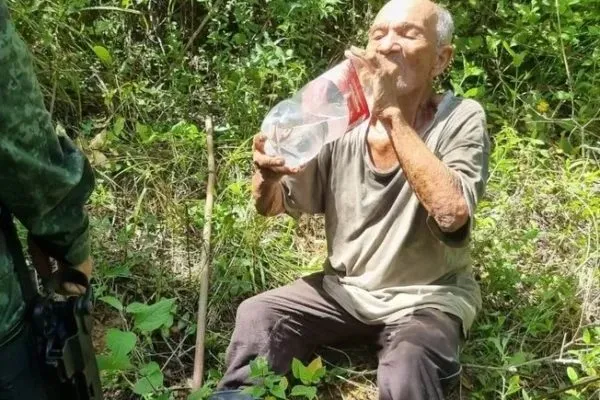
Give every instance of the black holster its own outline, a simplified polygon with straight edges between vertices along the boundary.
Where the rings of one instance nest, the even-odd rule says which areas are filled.
[[[44,296],[37,290],[37,286],[31,276],[23,254],[21,243],[18,237],[11,217],[5,210],[0,208],[0,228],[5,234],[8,248],[12,256],[16,273],[19,279],[27,309],[26,317],[32,328],[37,348],[37,352],[45,382],[50,391],[49,395],[58,394],[61,400],[103,400],[100,378],[92,340],[92,289],[85,274],[73,269],[66,269],[59,272],[60,275],[56,281],[61,283],[68,282],[78,284],[86,288],[86,292],[79,296],[66,298],[66,300],[56,299],[52,293]]]

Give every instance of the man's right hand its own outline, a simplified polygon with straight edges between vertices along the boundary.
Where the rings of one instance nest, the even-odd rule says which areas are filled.
[[[274,157],[266,155],[264,149],[266,138],[263,134],[259,133],[253,137],[253,163],[265,182],[278,182],[283,176],[297,173],[301,169],[297,168],[290,168],[286,166],[283,158],[279,157]]]
[[[252,189],[256,207],[259,214],[266,216],[271,216],[283,213],[285,210],[283,199],[284,195],[282,186],[279,182],[283,176],[297,173],[302,168],[292,168],[285,166],[285,161],[279,157],[272,157],[265,154],[264,149],[266,138],[263,134],[256,134],[253,139],[253,160],[256,171],[253,176],[252,181]]]

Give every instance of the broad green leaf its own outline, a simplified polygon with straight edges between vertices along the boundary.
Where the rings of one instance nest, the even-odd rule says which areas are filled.
[[[266,393],[266,389],[264,387],[256,386],[252,386],[246,388],[242,390],[242,393],[247,394],[255,398],[261,399]]]
[[[172,310],[175,300],[173,299],[164,299],[152,305],[141,305],[138,303],[133,303],[126,308],[128,312],[135,314],[134,324],[136,328],[143,332],[151,332],[164,326],[169,327],[173,324],[173,319]]]
[[[155,392],[163,387],[163,382],[164,378],[159,366],[156,362],[151,362],[144,366],[140,371],[141,377],[134,386],[133,390],[135,394],[142,395],[146,395]]]
[[[316,387],[313,387],[301,385],[297,385],[292,388],[292,390],[290,394],[292,396],[298,396],[303,397],[309,400],[316,398],[317,391]]]
[[[123,311],[123,306],[119,299],[113,296],[104,296],[99,298],[99,300],[103,301],[104,303],[108,304],[119,311]]]
[[[117,355],[113,353],[109,353],[108,355],[99,355],[96,357],[99,369],[107,371],[124,371],[129,370],[132,366],[129,357],[125,354]]]
[[[305,368],[304,367],[300,360],[294,358],[292,362],[292,371],[293,375],[296,379],[300,379],[301,377],[301,370]]]
[[[520,67],[523,62],[525,58],[526,54],[526,52],[523,52],[519,53],[515,53],[513,56],[512,64],[516,67]]]
[[[250,362],[250,371],[251,371],[250,375],[254,378],[263,377],[267,375],[269,371],[268,361],[263,357],[257,357]]]
[[[112,57],[109,51],[105,47],[98,45],[93,47],[93,50],[99,59],[106,65],[111,65],[113,61]]]
[[[320,357],[318,357],[315,359],[306,367],[309,372],[314,375],[315,372],[319,369],[323,368],[322,361]]]
[[[464,97],[470,98],[474,98],[478,96],[479,92],[479,88],[477,87],[475,87],[468,90],[464,93]]]
[[[572,383],[575,383],[578,379],[578,375],[574,368],[572,367],[568,367],[567,370],[567,374]]]
[[[287,390],[287,389],[289,385],[288,379],[286,377],[282,377],[280,382],[279,385],[284,391]]]
[[[137,302],[135,302],[130,304],[126,307],[126,311],[129,313],[134,313],[132,314],[143,312],[147,310],[148,309],[148,305]]]
[[[589,329],[585,329],[583,335],[583,342],[586,344],[591,344],[592,338],[591,339],[591,334]]]
[[[285,389],[284,389],[279,386],[275,386],[270,389],[270,393],[276,397],[280,399],[286,399]]]
[[[507,391],[507,395],[510,395],[515,393],[521,390],[520,380],[520,376],[519,375],[515,375],[510,378],[509,382],[509,386]]]
[[[279,385],[280,377],[276,375],[269,375],[264,378],[264,386],[268,387],[266,388],[271,388]]]
[[[106,341],[107,345],[115,355],[127,355],[133,350],[135,346],[137,341],[137,337],[134,333],[130,332],[124,332],[120,330],[116,329],[109,329],[106,336]]]

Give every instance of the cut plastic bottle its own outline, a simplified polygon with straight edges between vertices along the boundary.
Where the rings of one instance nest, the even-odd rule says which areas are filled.
[[[306,163],[316,156],[325,144],[336,140],[371,116],[365,94],[356,70],[350,60],[346,60],[313,80],[306,85],[292,97],[282,101],[272,108],[266,116],[261,126],[261,133],[266,136],[265,153],[270,156],[281,157],[285,160],[285,165],[292,168],[300,166]]]

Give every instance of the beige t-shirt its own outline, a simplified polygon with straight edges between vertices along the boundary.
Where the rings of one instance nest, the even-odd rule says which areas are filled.
[[[324,289],[352,315],[367,324],[391,323],[419,308],[433,307],[455,315],[462,319],[465,336],[482,304],[479,288],[472,274],[469,244],[476,206],[483,193],[488,174],[489,139],[487,134],[485,113],[477,101],[457,98],[448,91],[439,106],[432,124],[421,136],[428,148],[460,177],[464,195],[470,210],[470,221],[461,231],[450,234],[443,233],[421,204],[399,167],[389,171],[378,171],[373,165],[367,149],[366,136],[369,124],[363,124],[336,141],[325,145],[319,155],[309,162],[301,173],[283,179],[286,211],[296,217],[303,213],[324,214],[328,253],[325,265]]]

